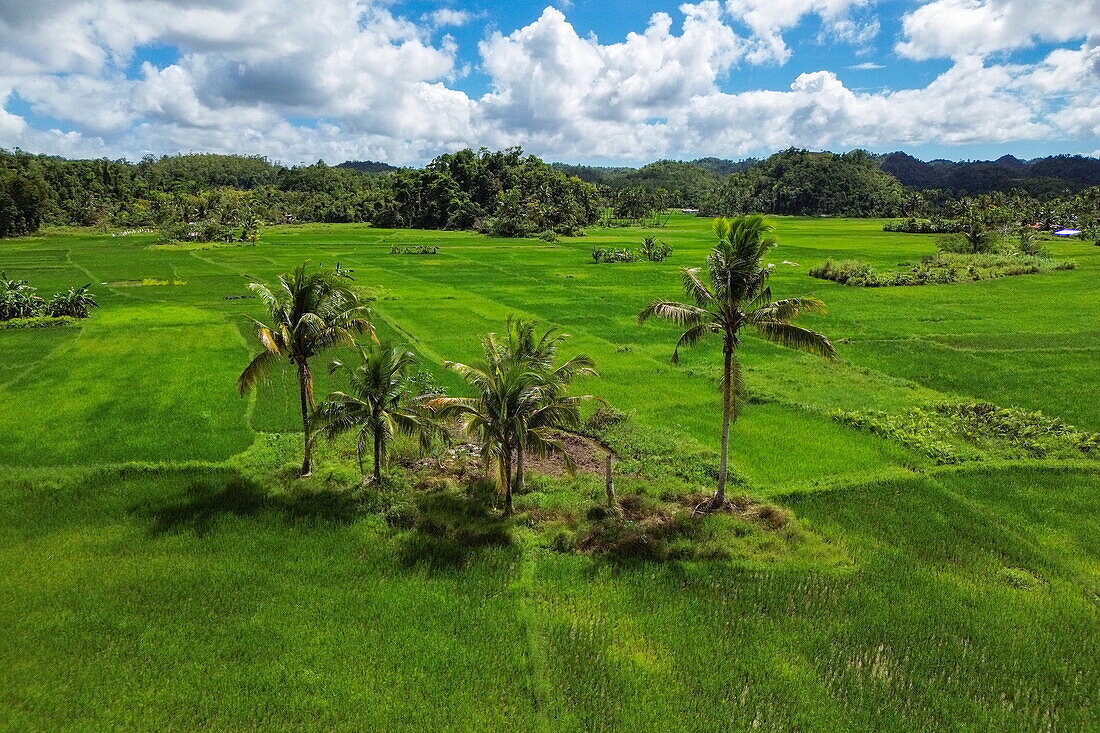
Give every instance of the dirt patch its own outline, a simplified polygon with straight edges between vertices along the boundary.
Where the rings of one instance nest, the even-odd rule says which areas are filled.
[[[592,440],[572,435],[561,435],[556,436],[574,462],[576,473],[600,473],[604,471],[605,452]],[[565,458],[557,455],[546,458],[542,458],[528,455],[525,459],[525,470],[559,476],[567,473]]]

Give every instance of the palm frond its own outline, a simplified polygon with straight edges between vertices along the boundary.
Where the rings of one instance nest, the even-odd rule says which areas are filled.
[[[781,321],[760,321],[752,324],[759,335],[767,340],[785,347],[803,351],[830,359],[838,358],[836,351],[828,339],[823,335],[814,331]]]
[[[278,360],[277,353],[267,350],[257,354],[243,371],[237,381],[239,393],[242,395],[254,388]]]
[[[706,336],[710,334],[719,332],[722,329],[716,323],[708,322],[696,325],[690,328],[681,335],[674,350],[671,360],[673,364],[679,364],[680,358],[679,352],[681,348],[693,348]]]
[[[758,322],[766,322],[770,321],[787,322],[804,313],[813,313],[824,314],[828,312],[824,303],[817,298],[801,297],[775,301],[759,307],[747,315],[747,322],[751,324]]]
[[[643,324],[652,317],[672,322],[682,327],[689,327],[699,324],[710,315],[708,311],[697,306],[665,300],[656,300],[640,312],[637,319],[639,324]]]
[[[686,294],[697,306],[702,307],[706,306],[714,301],[714,296],[700,278],[700,268],[685,268],[681,270],[683,288]]]

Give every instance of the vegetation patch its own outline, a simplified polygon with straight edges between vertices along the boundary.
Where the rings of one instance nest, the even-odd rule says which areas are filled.
[[[71,326],[78,324],[78,319],[68,316],[37,316],[39,317],[21,318],[17,318],[6,320],[0,320],[0,330],[31,329],[40,329],[55,328]]]
[[[147,278],[140,279],[118,280],[105,283],[110,287],[117,288],[140,287],[154,287],[177,286],[187,285],[186,281],[177,279]]]
[[[638,262],[641,258],[638,252],[634,250],[623,248],[611,249],[600,247],[592,248],[591,254],[593,261],[598,264],[627,263]]]
[[[958,222],[936,218],[937,219],[923,219],[911,217],[907,219],[888,222],[883,225],[883,231],[888,232],[924,234],[953,234],[961,231],[961,226]]]
[[[1074,260],[1055,260],[1050,258],[1023,254],[971,254],[942,252],[923,257],[919,263],[899,271],[879,271],[866,261],[852,260],[836,261],[829,259],[811,268],[808,274],[812,277],[829,280],[845,285],[863,287],[882,287],[948,284],[988,280],[1005,277],[1076,269]]]
[[[93,294],[89,292],[90,284],[79,287],[72,287],[47,299],[37,295],[37,289],[24,280],[9,279],[5,272],[0,272],[0,322],[10,321],[16,319],[24,320],[44,317],[51,318],[67,317],[74,318],[87,318],[92,308],[98,307],[98,303]]]
[[[392,245],[389,252],[392,255],[436,255],[440,250],[439,246],[433,246],[423,245],[408,247],[403,247]]]
[[[1084,431],[1041,413],[1000,407],[984,402],[958,403],[945,402],[894,413],[873,410],[859,411],[834,411],[833,418],[840,423],[894,440],[924,454],[939,464],[952,464],[990,458],[1075,458],[1100,456],[1100,434]]]
[[[772,560],[797,556],[829,564],[842,561],[844,554],[826,546],[799,522],[791,510],[769,503],[756,502],[743,495],[733,496],[722,511],[698,512],[697,507],[710,501],[709,494],[699,491],[662,499],[642,494],[627,494],[622,496],[619,511],[609,511],[605,506],[592,506],[572,533],[560,533],[554,537],[553,549],[560,551],[579,551],[619,563],[688,560],[702,561],[721,560]]]

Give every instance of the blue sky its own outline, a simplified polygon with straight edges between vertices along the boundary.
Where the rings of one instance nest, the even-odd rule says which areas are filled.
[[[736,0],[688,3],[575,0],[571,2],[382,2],[375,0],[109,0],[0,0],[0,146],[76,156],[137,156],[202,150],[259,154],[287,162],[356,158],[418,164],[456,147],[518,145],[549,159],[596,163],[641,163],[661,157],[757,157],[791,145],[816,149],[905,150],[921,157],[976,158],[1100,152],[1100,0]]]

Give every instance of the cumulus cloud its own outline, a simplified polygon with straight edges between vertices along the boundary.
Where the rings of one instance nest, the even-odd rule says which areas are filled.
[[[753,32],[752,46],[746,57],[751,63],[785,62],[791,57],[791,51],[783,37],[783,32],[796,26],[808,15],[819,16],[823,25],[823,34],[852,44],[863,44],[875,37],[881,28],[877,19],[862,21],[854,19],[853,13],[872,4],[876,0],[727,0],[726,7],[729,14],[745,23]]]
[[[906,38],[896,46],[900,55],[915,59],[944,57],[955,58],[971,55],[986,55],[999,51],[1030,47],[1036,40],[1062,42],[1100,33],[1100,2],[1094,0],[934,0],[903,16],[903,34]]]
[[[428,14],[427,18],[433,26],[437,28],[448,27],[458,27],[466,25],[474,19],[474,14],[465,10],[450,8],[439,8]]]
[[[623,43],[603,45],[595,37],[581,38],[560,10],[548,7],[537,21],[506,36],[496,33],[480,45],[484,68],[492,79],[493,91],[480,101],[485,115],[510,129],[543,130],[585,124],[588,120],[642,122],[688,102],[693,96],[715,90],[717,78],[728,71],[743,53],[742,40],[720,20],[721,8],[717,2],[681,5],[684,18],[681,34],[674,34],[672,17],[662,12],[653,15],[644,33],[630,33]]]
[[[1098,28],[1096,0],[1083,5],[1060,0],[1030,10],[1025,24],[1020,0],[931,0],[905,16],[900,53],[912,58],[951,57],[952,66],[925,87],[868,92],[850,89],[832,70],[790,75],[784,89],[725,92],[747,86],[754,64],[783,64],[792,54],[783,35],[814,17],[825,40],[861,45],[880,32],[873,0],[704,0],[652,15],[644,27],[610,43],[576,31],[559,2],[521,28],[488,32],[476,49],[488,90],[476,98],[459,88],[470,60],[441,29],[471,23],[476,16],[449,4],[413,21],[398,14],[400,5],[381,0],[0,0],[0,146],[84,156],[125,156],[193,150],[261,154],[289,162],[367,158],[414,164],[456,147],[521,145],[547,158],[641,160],[664,156],[753,154],[790,146],[832,147],[982,143],[1063,137],[1094,147],[1100,128],[1100,47],[1086,37]],[[993,63],[992,52],[1031,45],[1037,40],[1071,42],[1032,64]],[[40,129],[10,110],[16,96],[38,116],[62,121],[65,131]],[[146,60],[152,47],[173,49],[159,64]],[[848,70],[883,68],[867,61]]]
[[[1003,68],[985,68],[976,60],[969,60],[947,71],[924,89],[879,93],[858,93],[849,89],[829,70],[799,75],[788,91],[754,91],[737,94],[715,94],[695,99],[680,123],[693,137],[686,141],[689,147],[709,143],[736,154],[748,153],[760,147],[778,149],[793,145],[819,148],[914,144],[932,141],[951,143],[996,142],[1037,137],[1050,132],[1045,124],[1035,121],[1032,106],[1003,89],[1012,76]]]

